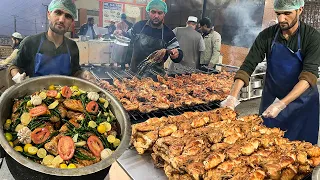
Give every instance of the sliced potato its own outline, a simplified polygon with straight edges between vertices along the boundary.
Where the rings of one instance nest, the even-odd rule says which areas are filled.
[[[48,166],[49,164],[50,166],[52,162],[55,157],[51,155],[48,155],[44,157],[42,161],[42,164]]]

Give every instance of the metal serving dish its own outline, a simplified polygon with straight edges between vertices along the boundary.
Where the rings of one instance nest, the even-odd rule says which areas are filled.
[[[129,145],[131,133],[131,127],[128,114],[126,112],[123,108],[120,102],[118,102],[114,96],[107,92],[103,89],[87,81],[78,78],[63,76],[53,75],[55,76],[45,76],[37,78],[33,78],[26,81],[20,84],[15,85],[5,91],[0,98],[0,143],[8,155],[11,155],[7,159],[13,158],[17,162],[16,165],[21,166],[26,169],[30,169],[44,174],[53,176],[57,179],[57,176],[78,176],[89,175],[103,170],[107,168],[121,156],[128,147]],[[31,161],[26,158],[19,153],[14,150],[5,139],[4,134],[3,125],[6,119],[10,116],[13,103],[13,99],[19,97],[34,93],[34,92],[47,87],[52,84],[63,85],[69,86],[74,85],[81,87],[83,90],[88,91],[103,92],[110,101],[111,109],[116,117],[118,122],[121,129],[121,143],[111,156],[95,164],[81,168],[72,169],[68,169],[50,168],[37,163]],[[25,174],[27,177],[28,175],[26,172]]]

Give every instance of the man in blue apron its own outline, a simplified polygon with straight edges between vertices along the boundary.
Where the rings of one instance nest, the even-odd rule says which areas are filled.
[[[75,42],[63,36],[70,27],[76,16],[76,7],[72,0],[52,0],[48,7],[49,30],[46,32],[25,38],[21,43],[17,59],[13,63],[13,65],[8,69],[12,76],[12,80],[17,83],[20,83],[26,76],[33,77],[57,74],[55,75],[78,76],[82,76],[83,78],[92,79],[89,72],[81,70],[79,63],[79,51]]]
[[[164,49],[170,49],[172,53],[170,57],[173,62],[178,63],[182,60],[183,54],[179,46],[179,44],[175,35],[171,29],[163,23],[165,15],[167,12],[167,7],[166,3],[160,0],[152,0],[147,4],[146,10],[149,14],[150,20],[144,20],[136,23],[127,33],[117,30],[116,29],[115,34],[121,34],[130,38],[132,42],[133,46],[133,51],[131,59],[130,68],[133,72],[136,72],[140,63],[149,55],[153,52],[157,50]],[[158,69],[163,69],[164,62],[158,64]],[[165,59],[169,56],[167,56],[163,59]]]
[[[248,85],[250,77],[258,63],[262,62],[266,54],[267,62],[267,69],[261,104],[259,113],[263,115],[264,124],[269,127],[278,127],[285,131],[285,136],[291,140],[298,140],[307,141],[317,145],[319,122],[319,95],[317,87],[318,68],[320,63],[320,33],[315,29],[298,20],[304,5],[304,0],[274,0],[274,9],[278,19],[279,23],[264,30],[259,34],[251,48],[249,53],[240,69],[235,76],[235,82],[231,93],[226,100],[220,104],[224,107],[228,107],[235,108],[239,103],[237,99],[238,94],[241,88]]]

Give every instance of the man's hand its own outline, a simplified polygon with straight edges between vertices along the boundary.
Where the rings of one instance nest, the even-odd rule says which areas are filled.
[[[170,58],[173,59],[177,59],[179,56],[179,51],[175,48],[176,49],[171,49],[171,51]]]
[[[115,30],[113,34],[116,35],[122,35],[123,33],[123,31],[121,30]]]
[[[276,118],[281,111],[286,108],[286,104],[280,100],[276,99],[263,113],[262,116],[264,116],[266,118]]]
[[[227,107],[232,109],[232,110],[236,109],[234,108],[240,104],[240,102],[236,97],[229,95],[225,100],[220,103],[220,106],[223,107]]]
[[[93,75],[88,71],[86,71],[86,70],[82,72],[80,76],[80,78],[87,80],[93,83],[97,84],[97,82]]]
[[[16,73],[12,79],[15,83],[21,83],[26,77],[26,73],[20,74],[19,72],[17,73]]]

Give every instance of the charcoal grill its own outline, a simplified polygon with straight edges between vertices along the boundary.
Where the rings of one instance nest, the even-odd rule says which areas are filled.
[[[209,103],[191,106],[183,106],[178,108],[174,108],[162,110],[153,111],[149,113],[142,113],[138,111],[130,111],[128,112],[130,119],[133,124],[142,122],[150,118],[157,117],[168,116],[179,115],[185,112],[196,111],[201,111],[199,112],[207,111],[215,109],[219,107],[220,101],[215,101]],[[122,80],[125,78],[130,79],[136,76],[136,74],[129,70],[125,70],[118,68],[100,65],[101,66],[95,65],[89,65],[84,68],[91,72],[98,81],[105,80],[112,84],[115,78]],[[205,73],[209,74],[216,73],[218,72],[214,70],[209,70],[205,72],[200,70],[184,66],[182,66],[178,72],[167,72],[169,76],[173,77],[176,75],[188,74],[197,73]],[[157,81],[156,75],[162,75],[155,71],[151,71],[151,78],[155,81]]]

